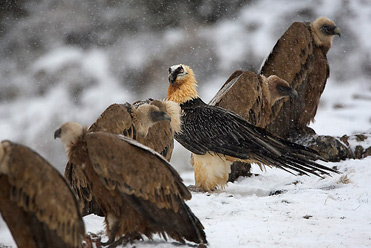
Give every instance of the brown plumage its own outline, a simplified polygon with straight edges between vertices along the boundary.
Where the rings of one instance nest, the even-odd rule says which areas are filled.
[[[84,224],[80,214],[77,201],[72,191],[62,176],[62,175],[38,154],[29,148],[9,141],[2,141],[0,147],[0,211],[11,232],[18,247],[36,248],[37,247],[81,247],[83,238],[85,233]]]
[[[325,86],[329,73],[329,65],[327,59],[327,53],[331,47],[332,41],[335,35],[340,35],[340,30],[332,20],[321,16],[311,23],[307,23],[297,22],[293,23],[277,42],[272,51],[261,68],[260,73],[265,76],[275,75],[287,81],[298,93],[298,97],[287,101],[278,101],[273,107],[273,111],[278,112],[277,116],[267,127],[272,133],[285,138],[302,133],[313,132],[307,126],[310,122],[314,120],[320,98]]]
[[[185,239],[197,243],[206,243],[206,239],[202,224],[183,201],[191,198],[191,194],[184,185],[179,175],[163,157],[153,150],[128,137],[115,135],[105,132],[88,132],[78,124],[69,122],[56,131],[55,137],[60,137],[62,142],[65,146],[69,160],[74,164],[82,167],[99,207],[104,212],[107,234],[110,240],[105,244],[112,244],[116,238],[121,238],[115,244],[122,241],[122,234],[127,238],[138,238],[143,234],[150,238],[156,232],[166,238],[166,234],[172,238],[183,243]]]
[[[297,92],[289,86],[289,84],[284,80],[274,75],[267,77],[248,71],[235,71],[229,78],[210,102],[210,105],[218,106],[232,111],[242,116],[252,124],[263,128],[274,119],[277,112],[272,112],[272,107],[275,103],[277,101],[283,98],[287,99],[290,97],[297,97]]]
[[[313,174],[319,176],[319,173],[327,174],[334,169],[313,162],[317,159],[322,159],[316,152],[308,148],[282,139],[271,134],[264,129],[254,126],[243,118],[232,111],[216,106],[209,105],[203,102],[199,97],[196,89],[197,83],[192,69],[185,65],[180,64],[169,67],[169,83],[167,99],[179,103],[182,109],[181,124],[181,132],[175,133],[175,139],[187,149],[193,153],[193,164],[195,168],[195,176],[196,186],[206,190],[212,190],[218,187],[222,188],[226,185],[231,163],[236,161],[253,162],[277,167],[289,172],[297,172],[308,175]]]
[[[178,105],[172,102],[155,100],[149,100],[145,101],[138,101],[132,105],[128,103],[122,104],[111,104],[90,127],[89,132],[103,131],[115,134],[121,134],[134,139],[160,153],[169,161],[171,157],[174,145],[174,131],[179,130],[180,113],[180,109]],[[76,166],[69,161],[65,170],[65,176],[68,181],[79,198],[80,202],[80,206],[83,216],[93,213],[100,216],[103,215],[96,203],[90,187],[80,166]],[[142,123],[149,123],[146,119],[150,118],[148,109],[162,115],[167,115],[167,118],[171,118],[171,121],[160,121],[155,123],[150,127],[143,127]]]

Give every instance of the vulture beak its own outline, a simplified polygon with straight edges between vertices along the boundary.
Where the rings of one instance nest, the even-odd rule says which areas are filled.
[[[169,81],[169,84],[170,82],[173,86],[176,80],[177,76],[177,74],[178,74],[175,70],[174,72],[170,72],[168,77]]]
[[[322,31],[326,33],[328,35],[338,35],[340,38],[341,34],[340,28],[336,27],[338,26],[332,25],[325,25],[321,27]]]
[[[335,26],[334,32],[333,30],[334,35],[339,35],[337,36],[341,37],[341,32],[340,28],[336,27]]]
[[[180,66],[174,70],[171,68],[169,68],[169,74],[168,78],[170,83],[173,85],[174,85],[179,74],[188,74],[186,73],[185,72],[183,66]]]
[[[289,91],[289,96],[295,99],[298,98],[298,94],[296,90],[292,88],[291,89],[290,93]]]
[[[57,129],[54,133],[54,139],[59,138],[60,138],[61,134],[61,128]]]
[[[288,96],[293,98],[297,98],[298,96],[298,94],[296,90],[288,86],[281,85],[277,85],[276,88],[279,93],[283,96]]]
[[[151,117],[154,122],[166,120],[171,121],[171,117],[166,112],[162,111],[152,111],[151,113]]]

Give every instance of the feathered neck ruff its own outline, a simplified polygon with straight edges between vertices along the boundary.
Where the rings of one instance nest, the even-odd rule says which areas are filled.
[[[197,85],[197,83],[193,70],[191,69],[187,66],[186,69],[187,73],[188,74],[181,78],[177,78],[175,82],[169,84],[167,95],[167,100],[177,102],[175,103],[181,104],[198,97],[198,94],[196,89]]]

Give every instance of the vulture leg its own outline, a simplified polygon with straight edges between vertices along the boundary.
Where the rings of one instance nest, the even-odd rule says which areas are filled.
[[[107,246],[112,247],[108,245],[110,245],[113,244],[115,240],[116,234],[119,228],[119,221],[115,221],[111,230],[110,229],[110,233],[109,238],[107,242],[104,242],[100,243],[104,246]],[[113,247],[115,247],[114,245]]]
[[[134,234],[129,234],[125,235],[116,241],[115,241],[108,247],[110,248],[114,248],[120,245],[125,246],[130,242],[131,243],[135,240],[141,240],[142,238],[142,236],[140,234],[136,233]]]

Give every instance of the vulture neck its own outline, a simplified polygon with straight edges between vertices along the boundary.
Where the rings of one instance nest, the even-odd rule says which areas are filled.
[[[198,94],[196,89],[197,83],[194,77],[192,77],[189,75],[185,77],[186,78],[176,80],[176,82],[172,84],[171,82],[168,88],[167,99],[167,100],[177,102],[175,103],[181,104],[198,97]]]
[[[75,164],[83,164],[87,161],[82,161],[81,158],[88,158],[88,156],[85,144],[85,137],[88,133],[88,132],[87,128],[83,128],[83,132],[81,136],[77,137],[75,141],[67,146],[66,147],[66,151],[68,155],[69,159],[69,161]]]

